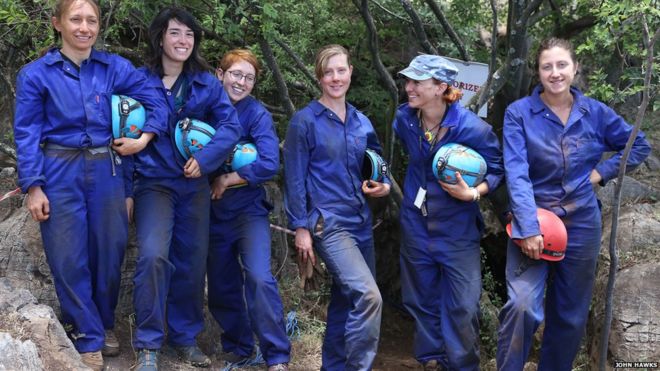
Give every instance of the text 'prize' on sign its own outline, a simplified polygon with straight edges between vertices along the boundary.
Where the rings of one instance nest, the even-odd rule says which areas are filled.
[[[487,64],[476,62],[467,62],[460,60],[447,57],[443,57],[454,63],[459,69],[457,76],[452,87],[462,90],[463,96],[460,101],[461,105],[466,106],[473,96],[477,94],[483,87],[488,77],[489,72]],[[478,110],[478,115],[481,117],[487,117],[487,105],[485,104]]]

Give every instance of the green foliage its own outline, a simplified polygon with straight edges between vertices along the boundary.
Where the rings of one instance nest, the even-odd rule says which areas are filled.
[[[585,93],[610,104],[622,104],[637,94],[642,90],[646,56],[647,50],[642,43],[642,18],[646,19],[651,36],[660,25],[660,9],[656,0],[605,0],[594,4],[593,14],[597,19],[597,24],[580,37],[580,42],[576,44],[576,51],[583,66],[591,66],[588,75],[589,87]],[[657,93],[660,68],[659,63],[654,63],[654,78],[652,82],[651,91]],[[657,102],[652,105],[653,110],[658,109]],[[656,53],[659,48],[656,44]]]

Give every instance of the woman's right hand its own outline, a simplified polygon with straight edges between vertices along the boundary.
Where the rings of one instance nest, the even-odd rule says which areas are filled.
[[[532,259],[539,260],[542,252],[544,244],[542,235],[536,235],[520,240],[520,246],[523,253]]]
[[[27,207],[34,221],[41,222],[46,221],[49,217],[50,210],[49,201],[47,197],[41,188],[41,186],[33,186],[28,189],[27,203]]]
[[[297,228],[295,236],[295,244],[298,254],[298,260],[304,267],[307,263],[308,259],[312,260],[311,261],[312,265],[316,265],[316,261],[312,245],[312,240],[310,232],[305,228]]]

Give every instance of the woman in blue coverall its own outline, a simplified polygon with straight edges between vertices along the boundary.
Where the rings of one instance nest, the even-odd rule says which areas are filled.
[[[133,342],[138,351],[137,370],[151,370],[157,365],[158,352],[163,345],[166,331],[169,349],[184,361],[197,367],[209,367],[210,359],[198,348],[195,337],[204,327],[203,302],[209,232],[210,188],[206,175],[215,171],[233,149],[243,133],[235,110],[218,80],[210,72],[210,67],[198,52],[203,30],[191,14],[179,8],[164,8],[153,20],[148,30],[150,51],[145,72],[149,84],[156,89],[167,104],[169,116],[167,131],[135,158],[136,179],[134,187],[138,250],[135,278],[134,301],[137,328]],[[186,161],[174,142],[175,125],[184,118],[196,119],[214,127],[217,132],[206,145]]]
[[[584,332],[590,304],[601,237],[601,214],[593,187],[617,176],[623,149],[633,129],[607,105],[585,96],[571,84],[579,68],[570,41],[552,38],[541,42],[536,61],[540,82],[531,95],[514,102],[507,108],[504,121],[504,162],[513,215],[511,238],[520,240],[522,247],[508,241],[506,272],[508,299],[499,316],[497,364],[499,370],[522,370],[533,342],[533,335],[545,316],[545,326],[538,369],[555,371],[570,370]],[[549,210],[561,218],[567,230],[568,243],[564,259],[555,263],[539,259],[544,244],[535,213],[537,207]],[[626,168],[633,169],[643,161],[651,150],[643,135],[640,131],[635,140]],[[602,154],[609,151],[617,152],[605,161],[600,162]]]
[[[207,265],[209,310],[223,329],[221,340],[223,352],[221,358],[231,362],[237,362],[250,357],[254,347],[253,330],[259,340],[259,346],[270,371],[288,370],[290,343],[287,337],[283,314],[283,308],[276,281],[272,274],[270,265],[271,241],[268,213],[273,207],[268,203],[262,183],[275,176],[279,168],[279,141],[274,130],[272,116],[259,101],[250,95],[259,76],[260,66],[256,57],[250,50],[236,49],[225,54],[216,72],[237,112],[244,132],[240,142],[254,144],[257,150],[257,158],[254,162],[221,174],[213,180],[212,189],[210,241]]]
[[[142,150],[154,136],[161,135],[164,129],[164,105],[152,89],[147,88],[146,79],[126,59],[93,48],[100,28],[100,12],[98,4],[92,0],[61,0],[56,3],[52,23],[62,40],[62,46],[51,48],[40,58],[22,68],[18,75],[14,131],[18,160],[19,185],[28,195],[27,206],[34,220],[40,222],[44,248],[60,304],[63,323],[70,324],[76,349],[81,353],[83,362],[93,369],[100,369],[103,365],[102,355],[118,355],[119,346],[113,332],[114,316],[120,285],[120,269],[127,241],[127,208],[132,205],[123,178],[123,165],[120,157],[110,148],[112,137],[110,100],[113,94],[129,95],[142,103],[147,108],[148,118],[139,139],[122,138],[115,142],[114,150],[122,155],[130,155]]]
[[[380,152],[377,136],[368,118],[345,100],[351,81],[352,68],[347,50],[340,45],[328,45],[317,52],[315,70],[322,92],[321,98],[313,101],[293,116],[287,132],[284,150],[286,208],[290,227],[296,231],[295,243],[298,251],[299,265],[316,264],[316,259],[312,245],[312,234],[317,252],[324,261],[333,281],[327,316],[327,324],[322,353],[322,370],[371,370],[378,344],[382,306],[382,299],[375,280],[375,259],[371,215],[365,197],[385,197],[390,191],[389,179],[385,178],[384,182],[363,181],[361,171],[367,147]]]
[[[408,67],[400,72],[406,79],[405,88],[409,101],[398,108],[393,129],[410,157],[403,189],[404,197],[400,215],[403,236],[400,254],[402,295],[404,305],[415,319],[416,329],[413,354],[426,370],[479,370],[479,325],[478,320],[481,289],[480,240],[484,225],[477,201],[490,190],[495,189],[503,177],[502,158],[498,140],[491,127],[475,114],[460,105],[461,92],[452,86],[458,72],[457,66],[437,55],[420,55],[413,59]],[[438,182],[433,173],[433,158],[440,147],[453,142],[472,148],[486,160],[487,170],[484,181],[471,188],[456,172],[457,184]]]

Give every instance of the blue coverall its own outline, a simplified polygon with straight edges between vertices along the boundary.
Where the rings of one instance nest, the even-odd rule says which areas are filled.
[[[175,346],[191,346],[196,344],[195,337],[204,328],[203,304],[209,232],[210,189],[206,175],[216,170],[232,150],[243,132],[234,108],[222,86],[214,76],[206,72],[184,73],[189,89],[184,95],[183,105],[178,107],[173,92],[163,86],[161,77],[145,69],[149,85],[158,90],[167,103],[170,116],[168,131],[135,157],[136,177],[134,186],[135,202],[135,215],[139,253],[136,265],[134,297],[137,328],[133,345],[139,349],[160,349],[164,341],[166,326],[168,343]],[[186,178],[183,173],[184,159],[178,151],[173,140],[176,122],[186,117],[202,121],[216,128],[216,135],[194,157],[200,165],[202,176],[198,178]]]
[[[316,251],[324,261],[333,279],[330,302],[327,314],[327,324],[322,353],[322,370],[370,370],[378,347],[382,306],[382,299],[375,280],[375,261],[371,214],[361,188],[362,184],[361,171],[367,147],[380,153],[380,146],[375,132],[368,118],[348,103],[344,123],[334,113],[317,101],[312,101],[309,105],[296,113],[291,120],[287,133],[284,149],[285,180],[286,186],[285,201],[290,229],[307,228],[313,237]]]
[[[507,184],[513,213],[512,238],[521,239],[541,234],[535,212],[537,207],[552,211],[561,218],[568,232],[568,244],[564,259],[558,262],[531,259],[524,255],[518,246],[509,241],[508,247],[506,272],[508,299],[499,316],[497,363],[499,370],[522,370],[529,354],[535,332],[545,316],[545,326],[538,369],[555,371],[570,370],[585,329],[591,298],[601,234],[601,215],[597,199],[589,178],[594,168],[602,177],[602,185],[617,175],[623,149],[633,128],[605,104],[585,96],[578,89],[570,88],[575,101],[566,125],[541,101],[542,86],[537,86],[531,95],[512,103],[507,109],[504,121],[504,157]],[[651,151],[643,133],[638,132],[626,168],[632,170],[642,162]],[[599,163],[603,152],[616,151],[608,160]]]
[[[146,79],[123,57],[92,49],[90,56],[78,66],[55,49],[51,49],[41,58],[23,67],[18,74],[14,131],[18,160],[19,184],[24,193],[32,186],[40,186],[50,201],[50,218],[40,224],[44,248],[60,304],[63,323],[73,324],[76,349],[81,353],[99,351],[104,345],[104,329],[114,328],[114,311],[117,303],[121,276],[121,266],[127,241],[127,216],[125,198],[131,194],[126,191],[123,176],[124,163],[109,148],[112,138],[110,99],[112,94],[122,94],[130,96],[141,102],[148,112],[143,131],[161,135],[165,128],[164,105],[153,90],[146,88]]]
[[[258,100],[249,96],[234,104],[244,133],[240,141],[254,143],[258,154],[257,160],[235,171],[248,182],[246,186],[226,190],[221,199],[211,201],[211,220],[209,254],[207,264],[208,290],[208,305],[210,311],[223,330],[221,339],[223,351],[247,357],[252,354],[254,346],[253,329],[259,340],[259,346],[268,366],[289,362],[290,346],[283,317],[283,308],[276,281],[271,272],[271,240],[268,214],[272,207],[267,201],[262,183],[276,175],[279,169],[279,142],[274,129],[271,115]]]
[[[403,303],[415,320],[416,328],[414,347],[415,358],[422,363],[437,359],[448,370],[477,370],[479,366],[478,338],[479,334],[479,301],[481,292],[480,239],[484,226],[478,203],[458,200],[443,190],[432,172],[434,155],[441,146],[448,143],[459,143],[474,149],[486,160],[487,172],[484,181],[488,184],[489,190],[494,190],[502,179],[504,173],[499,142],[491,127],[470,111],[455,103],[447,106],[447,113],[440,126],[449,130],[432,148],[426,139],[418,117],[418,110],[412,108],[406,103],[399,107],[394,123],[394,129],[409,157],[403,192],[404,196],[400,215],[402,232],[401,261],[401,280]],[[420,189],[427,191],[423,208],[416,207],[414,203]]]

